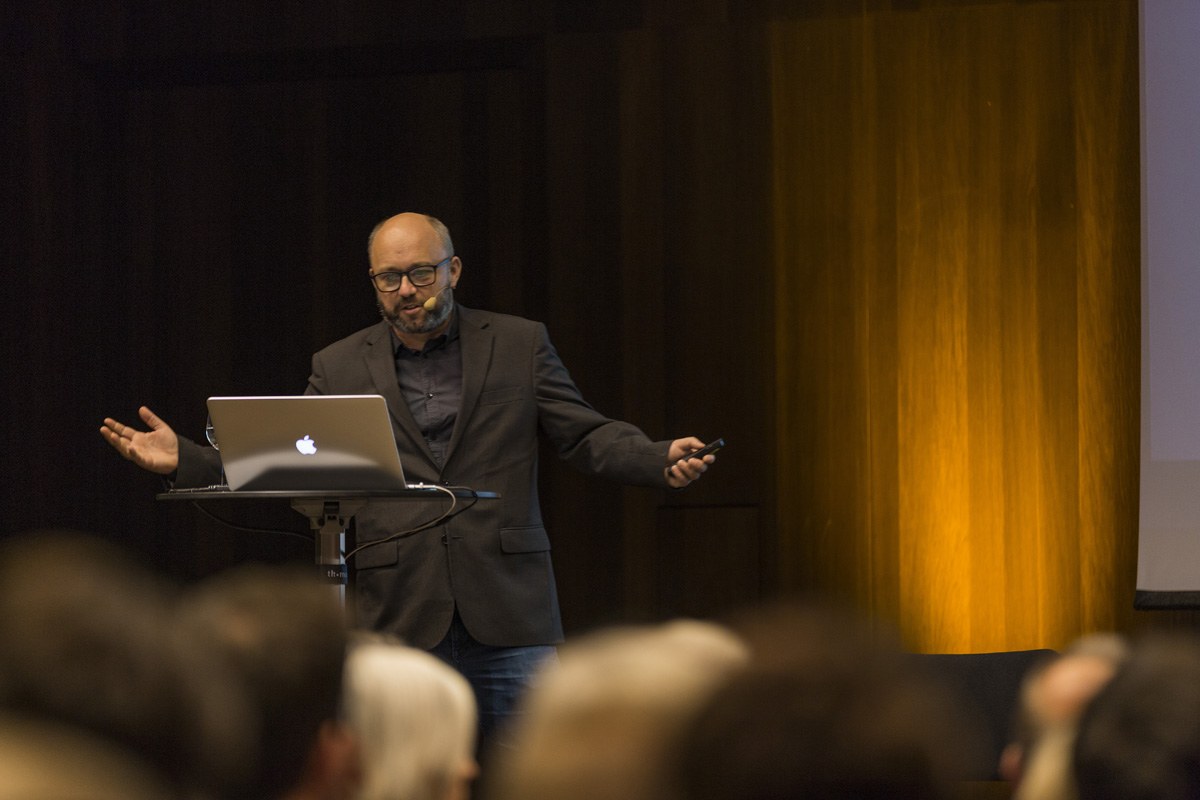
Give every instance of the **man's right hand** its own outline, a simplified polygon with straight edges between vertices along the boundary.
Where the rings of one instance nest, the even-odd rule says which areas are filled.
[[[150,431],[139,431],[110,418],[105,418],[100,433],[124,458],[151,472],[166,475],[176,471],[179,463],[179,445],[178,438],[173,429],[144,405],[139,410],[139,415]]]

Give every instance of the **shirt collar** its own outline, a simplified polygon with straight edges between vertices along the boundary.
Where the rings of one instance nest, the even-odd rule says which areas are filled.
[[[394,357],[398,358],[407,355],[417,355],[423,353],[430,353],[447,346],[459,338],[459,325],[457,309],[452,312],[449,326],[444,333],[427,341],[422,350],[415,350],[407,346],[398,338],[393,330],[389,326],[389,331],[392,340]]]

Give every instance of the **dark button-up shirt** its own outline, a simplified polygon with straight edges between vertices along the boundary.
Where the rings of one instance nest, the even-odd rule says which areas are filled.
[[[461,402],[462,386],[462,360],[457,317],[455,315],[446,333],[431,340],[419,351],[409,348],[393,336],[395,363],[398,385],[416,423],[437,463],[443,466]]]

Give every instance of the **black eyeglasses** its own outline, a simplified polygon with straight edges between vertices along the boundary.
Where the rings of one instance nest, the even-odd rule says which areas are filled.
[[[430,285],[436,280],[437,269],[451,260],[454,256],[449,256],[436,264],[415,266],[403,271],[388,271],[370,274],[371,279],[378,290],[382,292],[394,292],[400,289],[404,278],[407,277],[412,286],[419,287]]]

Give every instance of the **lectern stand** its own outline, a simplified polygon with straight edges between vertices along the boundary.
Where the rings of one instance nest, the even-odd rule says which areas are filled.
[[[445,500],[451,496],[458,499],[494,499],[499,496],[497,492],[477,491],[462,487],[445,487],[417,484],[401,490],[341,491],[232,491],[218,487],[174,490],[158,494],[158,500],[220,501],[287,501],[293,509],[307,517],[315,536],[315,559],[322,578],[335,587],[340,601],[345,604],[345,590],[348,583],[348,570],[344,556],[345,535],[355,514],[373,500]]]

